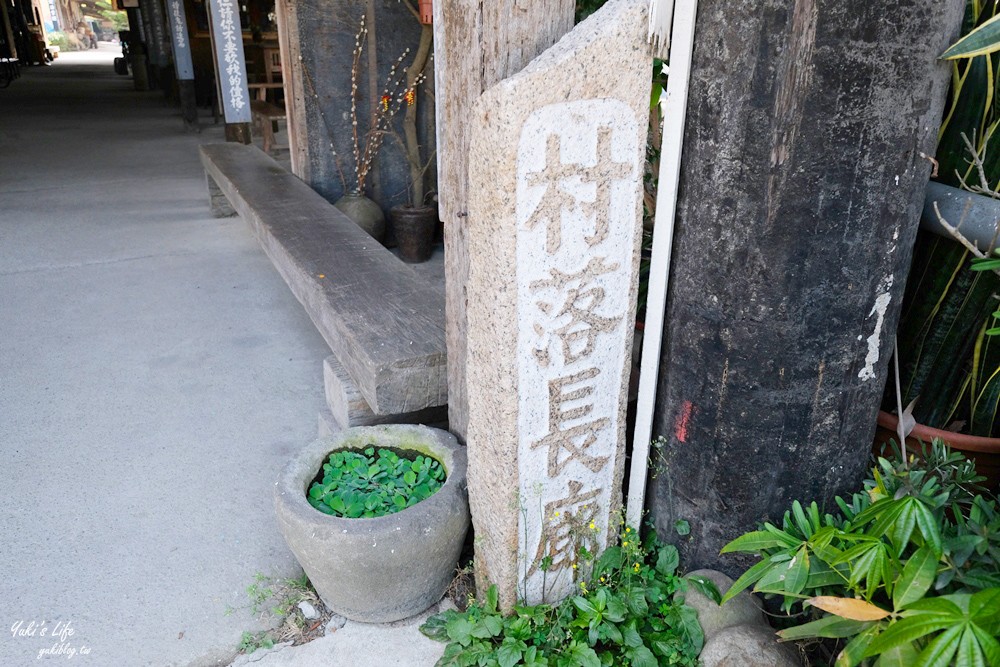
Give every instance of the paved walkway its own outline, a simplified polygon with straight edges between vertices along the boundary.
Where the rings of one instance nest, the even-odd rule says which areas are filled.
[[[199,142],[222,141],[222,127],[208,124],[202,135],[185,134],[178,110],[165,104],[161,92],[135,93],[129,78],[114,75],[110,60],[117,50],[107,44],[98,52],[63,54],[51,68],[30,68],[0,95],[0,493],[0,666],[36,665],[41,649],[62,648],[64,654],[42,659],[65,662],[67,650],[78,651],[70,665],[203,665],[229,661],[243,631],[257,628],[244,591],[257,573],[288,577],[299,571],[273,521],[271,487],[281,463],[315,434],[317,414],[323,404],[321,362],[328,348],[238,218],[212,220],[197,155]],[[68,634],[51,636],[59,623]],[[9,631],[20,622],[21,637]]]

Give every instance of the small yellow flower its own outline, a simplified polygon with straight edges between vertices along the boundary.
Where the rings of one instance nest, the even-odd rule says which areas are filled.
[[[627,534],[631,532],[631,531],[630,527],[626,527],[625,532]]]
[[[634,570],[637,574],[638,573],[640,569],[640,565],[639,563],[635,563],[634,566]]]
[[[578,566],[575,562],[572,566],[572,569],[576,570],[578,567]]]
[[[627,541],[623,541],[622,545],[623,547],[627,547],[629,544],[629,542]]]
[[[594,522],[590,522],[589,527],[592,530],[596,529],[595,523]]]
[[[602,576],[601,578],[600,576],[600,580],[602,583],[605,582],[605,577]]]

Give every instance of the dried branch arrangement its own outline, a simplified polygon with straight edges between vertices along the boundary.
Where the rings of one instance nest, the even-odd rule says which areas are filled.
[[[422,72],[410,80],[403,64],[410,51],[409,47],[397,58],[390,69],[375,112],[370,119],[367,130],[359,129],[357,105],[358,101],[358,78],[361,59],[368,31],[363,15],[356,38],[352,61],[351,80],[351,113],[353,149],[357,193],[363,193],[366,180],[386,135],[392,132],[391,126],[392,118],[401,108],[415,104],[417,87],[423,83],[426,77]]]

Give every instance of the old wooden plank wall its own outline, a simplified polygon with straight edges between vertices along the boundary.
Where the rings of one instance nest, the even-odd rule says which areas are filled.
[[[469,161],[489,157],[469,155],[469,121],[472,104],[489,87],[523,69],[532,59],[551,46],[574,26],[574,0],[502,0],[498,2],[479,0],[437,0],[434,4],[434,18],[439,200],[441,218],[445,227],[447,344],[448,350],[449,418],[451,431],[464,441],[467,427],[466,342],[466,289],[469,267],[465,230],[467,224],[476,224],[467,217],[467,179]]]

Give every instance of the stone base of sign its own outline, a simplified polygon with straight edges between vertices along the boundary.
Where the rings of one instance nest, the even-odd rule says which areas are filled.
[[[146,56],[143,54],[131,54],[129,57],[129,63],[133,78],[134,90],[142,92],[150,90],[149,81],[149,75]]]
[[[470,500],[476,532],[476,566],[479,588],[496,583],[503,607],[508,609],[521,597],[532,603],[558,600],[574,590],[582,546],[594,554],[615,540],[619,529],[627,399],[641,232],[641,165],[645,151],[652,58],[646,41],[647,0],[612,0],[518,73],[483,93],[471,115],[471,161],[469,171],[469,218],[468,349]]]

